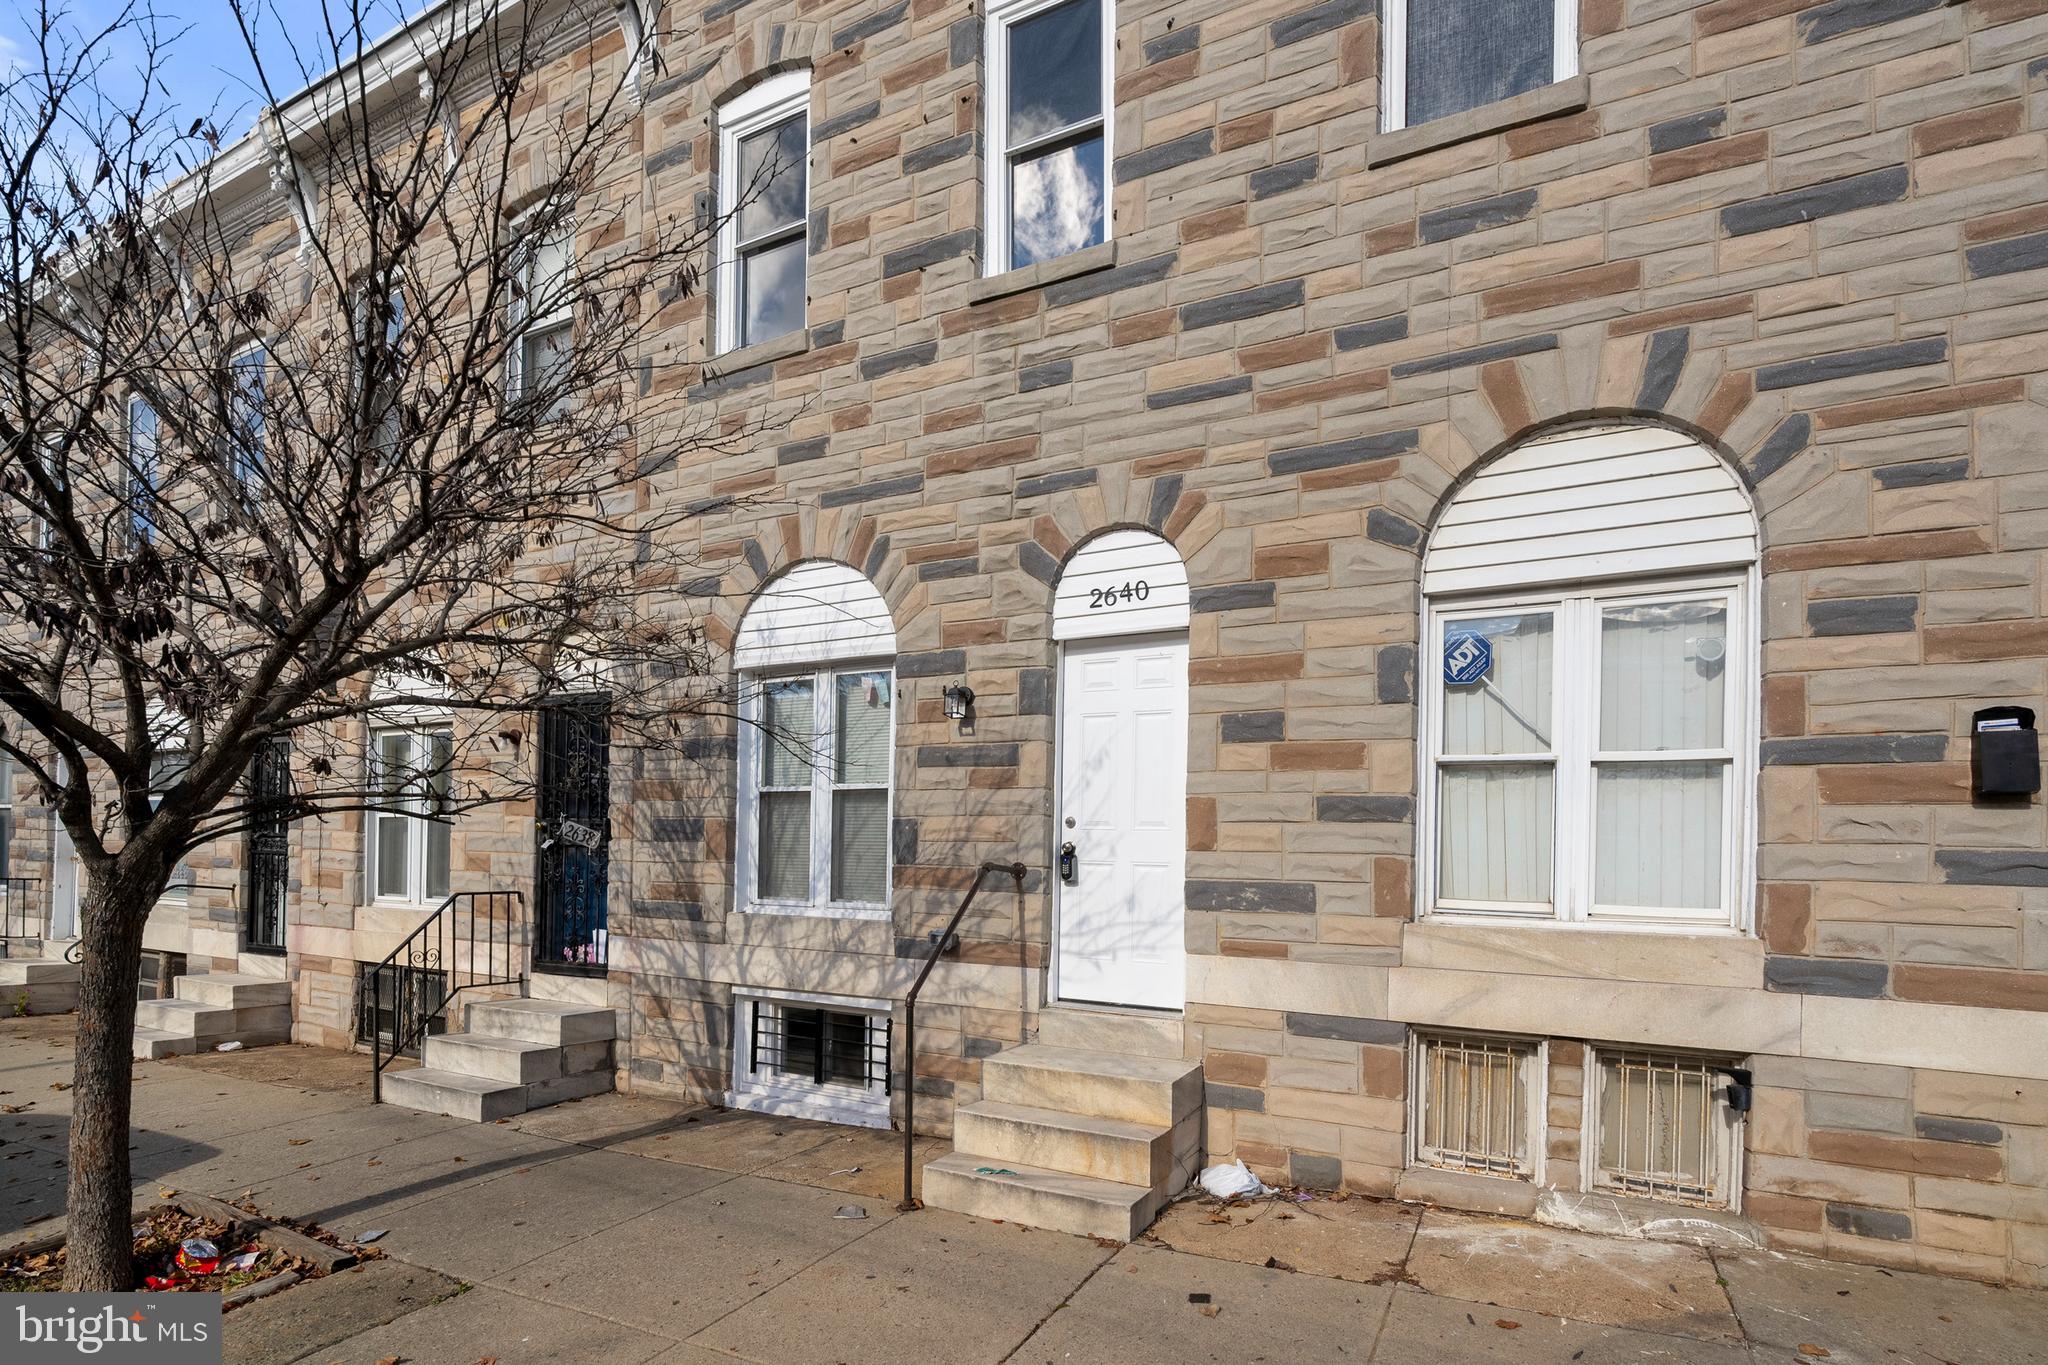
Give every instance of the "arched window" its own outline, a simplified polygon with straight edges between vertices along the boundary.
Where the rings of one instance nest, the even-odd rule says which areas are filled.
[[[1420,681],[1424,790],[1419,825],[1423,914],[1697,928],[1746,928],[1748,918],[1756,715],[1755,582],[1759,528],[1747,493],[1718,456],[1684,434],[1651,426],[1579,428],[1526,443],[1488,467],[1459,492],[1433,532],[1423,566],[1425,613]]]
[[[743,618],[735,646],[742,707],[737,855],[738,898],[741,909],[880,917],[888,914],[895,635],[887,605],[867,578],[844,564],[816,561],[799,565],[764,588]]]

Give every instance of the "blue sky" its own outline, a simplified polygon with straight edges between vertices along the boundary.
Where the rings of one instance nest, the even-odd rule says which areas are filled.
[[[216,111],[229,138],[246,130],[262,101],[247,44],[226,0],[153,0],[159,33],[170,40],[164,80],[174,102],[191,118]],[[251,19],[270,79],[280,96],[294,92],[320,71],[301,72],[301,59],[324,70],[333,56],[320,6],[313,0],[255,0],[262,10]],[[0,65],[18,61],[32,37],[32,0],[20,0],[0,22]],[[121,11],[119,0],[69,0],[71,22],[80,29],[97,31]],[[393,0],[366,0],[366,27],[373,39],[395,27],[403,10],[419,8]],[[139,70],[141,43],[131,40],[119,50],[109,82]],[[350,0],[332,0],[338,13],[345,12]]]

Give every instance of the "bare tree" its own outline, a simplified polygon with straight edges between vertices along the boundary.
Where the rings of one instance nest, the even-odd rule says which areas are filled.
[[[687,498],[652,496],[665,474],[757,435],[729,424],[699,429],[655,333],[665,311],[693,294],[714,225],[645,193],[631,68],[645,53],[583,65],[558,59],[618,30],[611,6],[534,0],[509,21],[490,0],[451,0],[388,39],[371,0],[326,7],[318,32],[291,6],[292,87],[332,69],[306,96],[274,89],[253,26],[284,23],[247,0],[235,6],[257,71],[255,130],[225,146],[213,120],[172,104],[160,76],[171,41],[145,7],[88,32],[47,6],[28,18],[28,57],[0,78],[0,339],[0,708],[11,714],[0,743],[68,831],[82,866],[82,966],[71,1137],[67,1289],[129,1288],[129,1058],[144,921],[183,856],[281,812],[251,798],[251,761],[279,740],[292,746],[289,816],[383,809],[435,777],[366,763],[363,725],[428,697],[459,717],[440,814],[521,795],[528,781],[523,741],[536,702],[563,691],[601,687],[630,743],[678,744],[699,715],[727,708],[692,610]]]

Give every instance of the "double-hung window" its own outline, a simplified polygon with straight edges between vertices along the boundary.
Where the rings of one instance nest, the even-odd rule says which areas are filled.
[[[260,344],[243,351],[235,357],[230,366],[229,463],[231,476],[246,492],[254,490],[263,473],[265,456],[265,398],[267,350]]]
[[[1384,0],[1382,7],[1382,127],[1389,131],[1432,121],[1506,99],[1577,74],[1577,0]]]
[[[764,81],[719,110],[717,349],[721,352],[776,338],[805,326],[808,210],[809,77],[807,72],[791,72]]]
[[[1032,265],[1106,241],[1109,234],[1109,155],[1113,98],[1113,0],[1015,0],[991,6],[988,12],[988,118],[992,144],[989,181],[986,267],[989,274]]]
[[[152,758],[149,773],[149,801],[153,813],[166,794],[182,780],[189,765],[189,758],[183,746],[182,734],[162,741],[163,745]],[[173,870],[160,898],[179,902],[188,901],[194,877],[191,865],[180,862]]]
[[[560,391],[565,382],[573,333],[573,276],[574,224],[565,220],[531,232],[516,254],[510,305],[513,343],[510,349],[510,394],[516,399],[535,394],[548,403],[548,416],[564,408],[568,396]]]
[[[156,534],[159,469],[159,422],[157,413],[145,399],[138,396],[129,400],[126,417],[127,477],[127,514],[131,536],[137,544],[154,540]]]
[[[373,809],[369,813],[369,881],[374,900],[419,904],[437,901],[449,893],[450,825],[447,817],[451,792],[452,730],[444,724],[379,728],[371,732],[370,772]]]
[[[373,452],[384,460],[396,455],[401,438],[400,398],[405,362],[406,299],[401,282],[392,280],[381,288],[366,288],[357,297],[355,327],[364,372],[358,377],[366,403],[367,429]]]
[[[742,798],[750,837],[752,900],[756,905],[877,912],[888,905],[893,679],[889,667],[842,666],[807,673],[762,678],[755,683]]]
[[[1428,908],[1435,913],[1689,927],[1743,927],[1743,778],[1750,691],[1744,578],[1737,576],[1648,585],[1576,588],[1431,608],[1426,759],[1434,793],[1426,818],[1434,828]]]

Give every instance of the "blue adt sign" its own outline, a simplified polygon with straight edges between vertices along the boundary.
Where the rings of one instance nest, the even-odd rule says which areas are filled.
[[[1482,635],[1467,630],[1446,634],[1443,663],[1444,679],[1447,685],[1457,686],[1468,685],[1481,681],[1491,669],[1493,658],[1490,642]]]

